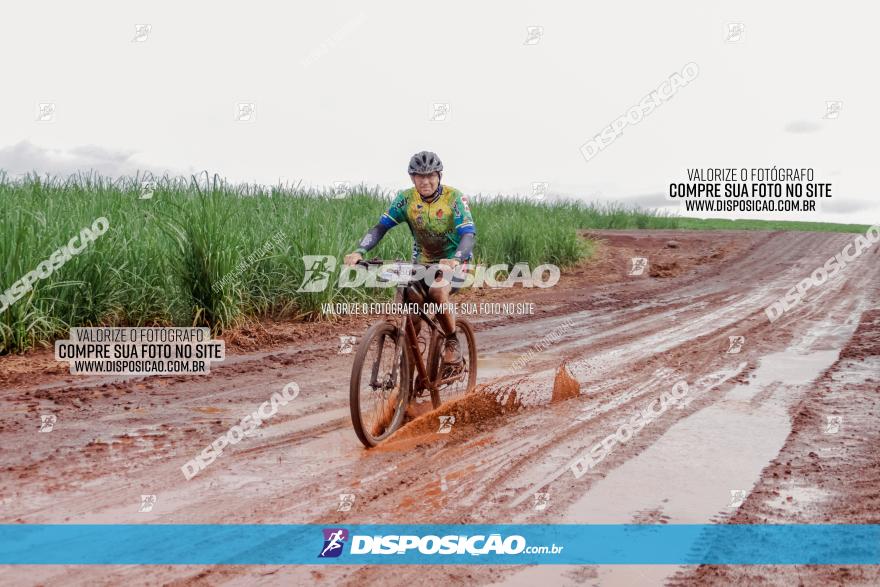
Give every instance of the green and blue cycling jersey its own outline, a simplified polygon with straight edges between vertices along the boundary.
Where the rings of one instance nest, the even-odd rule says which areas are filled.
[[[368,232],[361,241],[357,251],[363,254],[375,247],[388,230],[404,222],[408,225],[414,238],[414,261],[422,263],[434,263],[442,259],[457,259],[463,262],[470,258],[475,240],[475,227],[467,198],[460,191],[442,184],[432,198],[423,198],[414,187],[398,193],[388,209],[380,218],[379,223]]]

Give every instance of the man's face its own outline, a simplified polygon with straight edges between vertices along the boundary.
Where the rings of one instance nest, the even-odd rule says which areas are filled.
[[[437,189],[439,185],[440,177],[436,171],[432,173],[423,175],[421,174],[414,174],[410,176],[414,185],[421,196],[431,196]]]

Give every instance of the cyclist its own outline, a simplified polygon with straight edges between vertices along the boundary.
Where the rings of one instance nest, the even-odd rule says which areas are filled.
[[[376,225],[367,232],[356,250],[345,257],[345,265],[353,265],[363,258],[363,254],[375,247],[388,230],[405,221],[414,237],[413,262],[446,266],[453,270],[470,259],[476,238],[475,227],[466,196],[458,190],[440,183],[444,164],[434,152],[422,151],[412,156],[407,170],[415,187],[400,192]],[[440,312],[438,319],[445,335],[443,361],[448,364],[455,364],[462,360],[455,332],[454,315],[448,312]],[[430,301],[439,304],[447,303],[451,292],[459,289],[463,280],[454,278],[444,286],[433,285],[429,289]],[[437,280],[443,280],[438,272]]]

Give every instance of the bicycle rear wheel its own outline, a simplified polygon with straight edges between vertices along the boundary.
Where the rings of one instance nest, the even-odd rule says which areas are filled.
[[[456,336],[461,354],[461,363],[457,365],[447,365],[442,361],[444,341],[445,337],[439,332],[435,333],[430,346],[428,360],[428,376],[433,381],[441,380],[446,381],[430,392],[434,409],[439,407],[444,403],[461,397],[475,389],[477,374],[477,353],[475,337],[472,326],[463,318],[456,318]]]
[[[350,404],[352,424],[359,439],[367,448],[375,446],[389,436],[401,426],[409,399],[410,371],[406,352],[399,345],[398,328],[385,320],[374,324],[367,330],[355,354],[350,383]]]

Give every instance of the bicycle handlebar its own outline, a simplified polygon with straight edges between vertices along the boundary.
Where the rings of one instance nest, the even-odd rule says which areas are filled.
[[[368,261],[363,259],[356,262],[355,264],[367,267],[372,266],[379,266],[399,264],[406,264],[413,267],[419,267],[428,268],[429,265],[418,263],[411,262],[400,260],[393,261],[375,260],[370,260]]]

